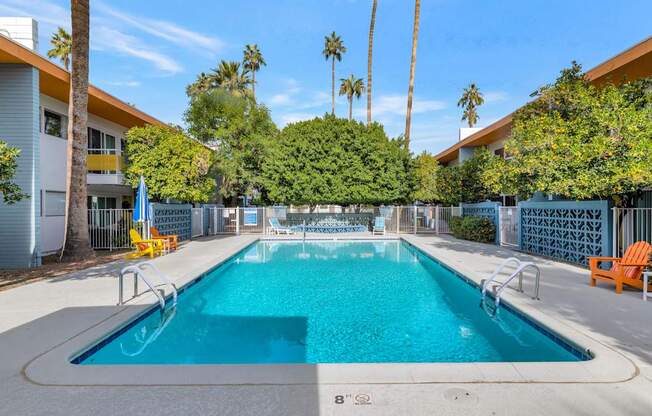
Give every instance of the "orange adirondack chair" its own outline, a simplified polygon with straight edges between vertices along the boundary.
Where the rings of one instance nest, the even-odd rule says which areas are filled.
[[[596,286],[597,280],[607,281],[615,284],[616,293],[622,293],[623,285],[626,285],[640,289],[643,289],[643,283],[641,277],[645,267],[649,262],[649,257],[652,252],[652,245],[644,241],[638,241],[627,248],[626,252],[622,258],[607,257],[588,257],[591,274],[590,281],[591,286]],[[600,262],[612,262],[612,267],[608,270],[600,269]],[[652,284],[650,284],[648,290],[652,291]]]
[[[160,234],[155,226],[150,227],[151,238],[154,240],[162,240],[170,249],[177,250],[177,241],[178,239],[177,235],[166,235]]]

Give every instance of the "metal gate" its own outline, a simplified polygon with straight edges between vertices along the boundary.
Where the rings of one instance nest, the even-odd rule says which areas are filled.
[[[191,208],[191,238],[200,237],[198,236],[203,236],[204,232],[203,231],[204,227],[203,226],[203,214],[204,208]]]
[[[518,211],[518,207],[513,206],[509,207],[499,207],[499,230],[500,244],[504,246],[519,246],[519,224],[520,220]]]
[[[646,241],[652,244],[652,208],[613,208],[613,257],[621,257],[629,246],[638,241]]]

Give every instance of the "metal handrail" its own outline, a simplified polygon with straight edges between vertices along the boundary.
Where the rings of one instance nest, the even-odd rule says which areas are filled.
[[[134,292],[133,297],[138,296],[138,278],[140,277],[157,297],[161,310],[165,309],[165,296],[157,290],[157,286],[144,271],[148,268],[154,271],[159,278],[167,285],[170,287],[173,297],[173,306],[176,306],[177,300],[177,287],[171,282],[167,276],[160,272],[158,268],[151,263],[147,262],[144,262],[137,265],[131,265],[122,269],[119,275],[118,301],[118,305],[124,305],[124,275],[131,273],[134,275]]]
[[[503,282],[499,285],[497,289],[494,286],[494,295],[496,308],[499,306],[502,292],[517,275],[519,278],[518,291],[522,293],[523,291],[522,283],[524,270],[531,268],[535,269],[536,273],[535,278],[535,282],[534,295],[531,299],[539,300],[540,277],[540,268],[532,262],[523,262],[513,257],[512,257],[505,260],[488,279],[483,282],[482,289],[482,297],[483,303],[486,296],[486,291],[490,283],[493,282],[498,274],[508,263],[516,261],[518,265],[515,271]]]
[[[151,269],[164,283],[170,287],[172,293],[173,299],[173,306],[176,306],[178,294],[177,293],[177,288],[175,284],[168,278],[168,276],[161,272],[153,263],[149,262],[142,262],[136,266],[143,271],[147,269]]]
[[[510,263],[515,263],[517,269],[521,263],[521,261],[514,257],[510,257],[505,259],[492,274],[488,279],[484,280],[482,287],[482,294],[484,298],[486,291],[489,284],[494,281],[498,274]]]

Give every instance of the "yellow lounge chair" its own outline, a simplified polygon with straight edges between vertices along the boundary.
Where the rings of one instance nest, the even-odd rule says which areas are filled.
[[[615,284],[616,293],[621,293],[623,289],[623,285],[627,285],[639,289],[643,288],[642,274],[649,261],[649,257],[652,252],[652,245],[644,241],[638,241],[627,248],[622,258],[606,257],[589,257],[589,267],[591,271],[590,286],[596,286],[597,280],[606,281]],[[601,262],[612,262],[612,267],[608,271],[599,267]],[[652,284],[648,289],[652,291]]]
[[[127,260],[128,259],[136,258],[148,255],[151,259],[157,254],[163,254],[163,241],[159,240],[146,240],[142,239],[141,235],[135,229],[131,229],[130,232],[131,243],[135,250],[135,251],[130,253],[126,255]]]

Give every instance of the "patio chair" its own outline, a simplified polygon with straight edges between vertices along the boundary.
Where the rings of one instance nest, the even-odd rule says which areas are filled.
[[[157,254],[161,255],[163,252],[163,248],[164,248],[162,240],[146,240],[142,239],[141,235],[135,229],[131,229],[130,232],[131,244],[134,248],[135,251],[127,254],[125,258],[130,259],[141,257],[148,255],[151,259]]]
[[[150,230],[152,240],[162,240],[166,244],[168,249],[176,250],[178,245],[178,236],[173,234],[164,235],[159,232],[156,227],[152,226]]]
[[[270,230],[272,232],[275,234],[293,234],[294,232],[291,228],[287,227],[281,225],[278,219],[279,218],[269,218]]]
[[[622,258],[610,257],[589,257],[589,267],[591,272],[590,281],[590,286],[596,286],[597,280],[606,281],[615,284],[615,290],[618,294],[622,293],[623,285],[627,285],[639,289],[643,289],[642,273],[649,262],[649,257],[652,252],[652,245],[644,241],[638,241],[627,248]],[[612,266],[608,270],[600,268],[600,264],[604,262],[611,262]],[[649,285],[648,290],[652,290],[652,285]]]
[[[372,235],[374,235],[378,233],[384,235],[385,235],[386,231],[385,226],[385,217],[381,216],[377,216],[379,217],[375,217],[374,226],[373,225]]]

